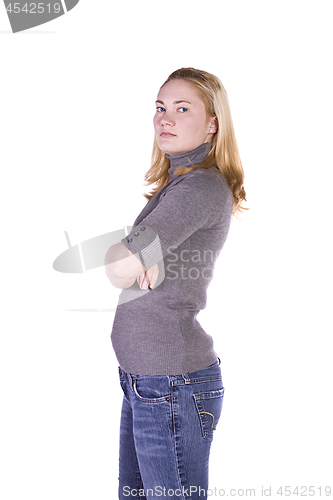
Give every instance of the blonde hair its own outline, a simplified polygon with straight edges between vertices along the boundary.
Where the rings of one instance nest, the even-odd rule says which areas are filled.
[[[201,164],[190,167],[178,167],[174,174],[180,175],[199,168],[207,168],[216,165],[222,173],[229,187],[233,197],[232,214],[236,215],[239,211],[248,209],[241,205],[242,201],[246,201],[246,193],[243,185],[244,179],[244,173],[235,136],[228,99],[227,94],[220,80],[210,73],[192,68],[181,68],[171,74],[161,87],[171,80],[180,79],[187,81],[194,86],[205,105],[207,116],[216,118],[218,122],[218,128],[213,137],[211,150],[205,159]],[[153,146],[151,167],[145,175],[146,185],[156,184],[149,194],[143,194],[148,200],[164,186],[168,183],[170,162],[165,153],[160,150],[155,136]]]

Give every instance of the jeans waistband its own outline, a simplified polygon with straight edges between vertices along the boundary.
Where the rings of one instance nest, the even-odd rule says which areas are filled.
[[[133,381],[138,379],[147,378],[167,377],[172,385],[190,384],[191,383],[201,382],[204,380],[216,380],[221,379],[220,358],[217,358],[215,362],[206,368],[193,372],[177,375],[151,375],[147,376],[134,374],[125,372],[122,367],[118,367],[120,376],[127,377],[131,385],[133,385]]]

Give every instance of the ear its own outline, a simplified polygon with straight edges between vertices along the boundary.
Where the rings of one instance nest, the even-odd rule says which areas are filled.
[[[209,128],[208,133],[212,133],[213,134],[217,132],[218,128],[218,122],[216,117],[212,117],[209,123]]]

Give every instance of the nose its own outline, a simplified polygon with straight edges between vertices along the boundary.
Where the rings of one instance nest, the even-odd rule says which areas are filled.
[[[171,115],[171,114],[166,111],[163,114],[162,119],[161,117],[161,122],[160,122],[162,126],[167,126],[165,125],[174,126],[175,124],[174,120]]]

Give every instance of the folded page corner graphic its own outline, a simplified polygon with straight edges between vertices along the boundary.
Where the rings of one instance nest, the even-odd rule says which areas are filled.
[[[54,260],[53,264],[53,268],[57,271],[65,273],[83,273],[84,271],[82,264],[80,254],[79,247],[80,246],[76,245],[70,248],[61,254]]]
[[[79,0],[64,0],[67,10],[67,12],[74,8],[79,2]]]
[[[53,267],[56,271],[66,273],[83,273],[89,270],[99,267],[104,266],[104,262],[107,251],[113,245],[119,243],[121,239],[125,238],[126,234],[126,230],[130,232],[132,226],[127,226],[122,229],[104,234],[82,242],[72,246],[67,232],[65,231],[66,240],[69,248],[60,254],[53,262]]]
[[[48,0],[45,2],[30,3],[25,0],[12,2],[9,0],[4,0],[4,3],[13,33],[23,31],[46,23],[66,13],[74,8],[79,2],[79,0]]]

